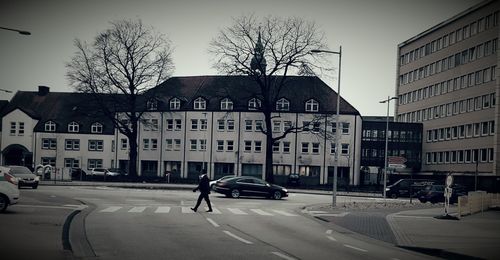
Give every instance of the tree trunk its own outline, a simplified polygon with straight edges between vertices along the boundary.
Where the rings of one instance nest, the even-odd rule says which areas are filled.
[[[269,111],[264,111],[265,121],[266,142],[265,147],[265,180],[270,183],[274,183],[273,168],[273,135],[271,117],[271,112]]]

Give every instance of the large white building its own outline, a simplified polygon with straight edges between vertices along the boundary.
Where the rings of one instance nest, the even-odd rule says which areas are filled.
[[[451,173],[471,177],[477,175],[491,180],[498,179],[500,172],[499,133],[498,129],[500,116],[498,102],[500,90],[498,76],[499,54],[498,50],[500,1],[485,1],[462,12],[447,20],[409,39],[398,46],[398,77],[396,93],[399,98],[396,108],[397,122],[422,122],[424,129],[422,171],[441,174]]]
[[[192,77],[173,77],[149,91],[144,114],[138,137],[138,170],[140,177],[162,177],[168,171],[174,179],[196,179],[202,168],[206,169],[211,179],[230,174],[264,177],[265,137],[258,129],[263,126],[263,114],[256,109],[260,102],[255,82],[244,76],[196,76]],[[126,169],[128,162],[128,139],[117,131],[92,102],[92,96],[86,94],[50,92],[48,87],[40,87],[38,92],[18,91],[2,113],[1,164],[17,164],[30,166],[51,165],[59,169],[68,168],[81,168],[85,171],[95,167],[114,167]],[[301,173],[303,183],[312,185],[331,183],[334,162],[335,140],[326,137],[335,131],[336,93],[317,77],[297,77],[289,77],[275,108],[272,129],[277,135],[289,127],[309,125],[309,131],[292,133],[274,145],[273,160],[276,182],[284,182],[288,174],[295,172]],[[360,113],[346,101],[341,99],[340,113],[339,184],[359,185],[361,120]]]

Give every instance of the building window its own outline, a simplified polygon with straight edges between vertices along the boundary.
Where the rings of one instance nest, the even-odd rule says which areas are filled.
[[[200,130],[204,131],[207,130],[207,119],[200,119]]]
[[[221,101],[220,106],[221,110],[233,110],[233,104],[232,100],[229,99],[229,98],[225,98]]]
[[[330,148],[330,154],[335,154],[336,148],[336,144],[335,143],[331,143]]]
[[[190,139],[190,150],[194,151],[197,150],[197,139]]]
[[[167,119],[166,122],[166,130],[173,130],[174,124],[174,120],[172,119]]]
[[[152,140],[151,138],[151,150],[157,150],[158,147],[158,143],[157,139],[153,138]]]
[[[222,140],[217,140],[217,151],[223,151],[224,149],[224,141]]]
[[[191,130],[197,130],[198,128],[198,119],[191,119]]]
[[[16,134],[17,123],[15,122],[10,122],[10,135],[12,136]]]
[[[71,122],[68,126],[68,132],[79,132],[79,124],[75,122]]]
[[[253,98],[248,101],[248,110],[257,110],[261,108],[261,100],[256,98]]]
[[[65,150],[76,150],[76,151],[80,150],[80,140],[78,139],[66,139],[65,142]]]
[[[47,150],[55,150],[57,146],[57,142],[55,138],[43,138],[42,141],[42,149]]]
[[[103,151],[103,140],[89,140],[88,143],[88,150],[91,151]]]
[[[173,139],[166,139],[166,150],[168,151],[172,151],[173,149]]]
[[[19,122],[18,136],[23,136],[24,134],[25,129],[25,125],[24,122]]]
[[[199,139],[200,149],[202,151],[206,151],[207,147],[206,143],[207,145],[206,139]]]
[[[179,99],[178,98],[174,98],[170,100],[169,104],[170,110],[179,110],[180,108],[181,103]]]
[[[49,121],[45,123],[45,131],[50,132],[55,132],[56,130],[56,125],[53,121]]]
[[[252,144],[252,142],[250,141],[244,141],[244,151],[247,152],[251,152]]]
[[[273,132],[280,132],[281,130],[281,121],[276,120],[274,121],[273,122]]]
[[[263,125],[263,121],[261,120],[255,120],[255,131],[263,131],[264,129]]]
[[[290,105],[289,101],[283,97],[276,102],[276,110],[279,111],[289,111]]]
[[[103,125],[97,122],[91,125],[91,133],[102,133],[103,129]]]
[[[235,126],[234,121],[235,120],[227,120],[227,131],[234,131]]]
[[[180,151],[181,145],[181,140],[179,139],[174,139],[174,150],[176,151]]]
[[[341,154],[344,155],[348,155],[349,153],[349,144],[342,144],[341,147]]]
[[[305,110],[308,112],[318,112],[319,110],[319,103],[315,100],[313,99],[311,99],[307,101],[305,105]]]
[[[64,167],[69,168],[80,168],[79,160],[78,159],[70,158],[65,158],[64,161]]]
[[[245,131],[252,131],[253,129],[253,120],[245,120]]]
[[[205,99],[201,98],[203,97],[197,97],[199,98],[195,99],[194,103],[194,107],[192,107],[196,110],[205,110],[206,108],[206,103]]]
[[[278,142],[274,142],[273,144],[273,148],[272,148],[275,153],[279,152],[280,148],[280,142],[276,141]]]
[[[290,142],[283,142],[283,153],[290,153]]]
[[[88,159],[88,167],[87,167],[89,170],[93,168],[102,168],[103,166],[103,160],[101,159]]]
[[[255,148],[254,146],[255,152],[261,152],[262,150],[262,142],[260,141],[256,141],[254,142]]]
[[[234,149],[234,141],[230,140],[227,140],[226,143],[226,150],[229,151],[233,151]]]
[[[153,99],[151,99],[147,101],[147,110],[154,111],[152,110],[157,110],[158,104],[157,100]]]
[[[126,138],[121,138],[120,142],[120,146],[121,150],[125,150],[128,149],[128,139]]]
[[[305,142],[302,142],[301,145],[301,152],[304,153],[309,153],[309,143]]]
[[[182,128],[182,120],[180,119],[175,119],[175,131],[180,131]]]
[[[312,143],[312,153],[315,154],[319,154],[319,152],[320,144],[318,143]]]
[[[52,157],[42,157],[41,160],[41,164],[44,165],[49,165],[53,167],[57,166],[56,165],[56,158]]]
[[[315,133],[319,133],[321,124],[320,122],[315,122],[313,123],[313,127],[312,131]]]
[[[224,131],[225,129],[225,120],[221,119],[219,119],[218,121],[217,119],[218,125],[218,130],[220,131]]]

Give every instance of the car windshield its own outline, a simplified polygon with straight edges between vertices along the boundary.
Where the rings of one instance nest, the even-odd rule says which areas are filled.
[[[32,174],[32,173],[28,168],[24,167],[12,167],[10,173],[15,176],[15,175],[28,174]]]

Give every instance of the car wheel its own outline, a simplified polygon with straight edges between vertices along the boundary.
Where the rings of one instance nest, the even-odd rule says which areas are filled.
[[[282,195],[280,191],[274,191],[272,195],[272,198],[276,200],[280,200],[282,197]]]
[[[395,199],[399,196],[395,193],[392,193],[390,196],[390,198]]]
[[[231,190],[231,197],[234,198],[239,198],[240,196],[240,191],[238,189],[235,189]]]
[[[0,212],[4,212],[6,209],[8,205],[8,200],[4,195],[0,195]]]

